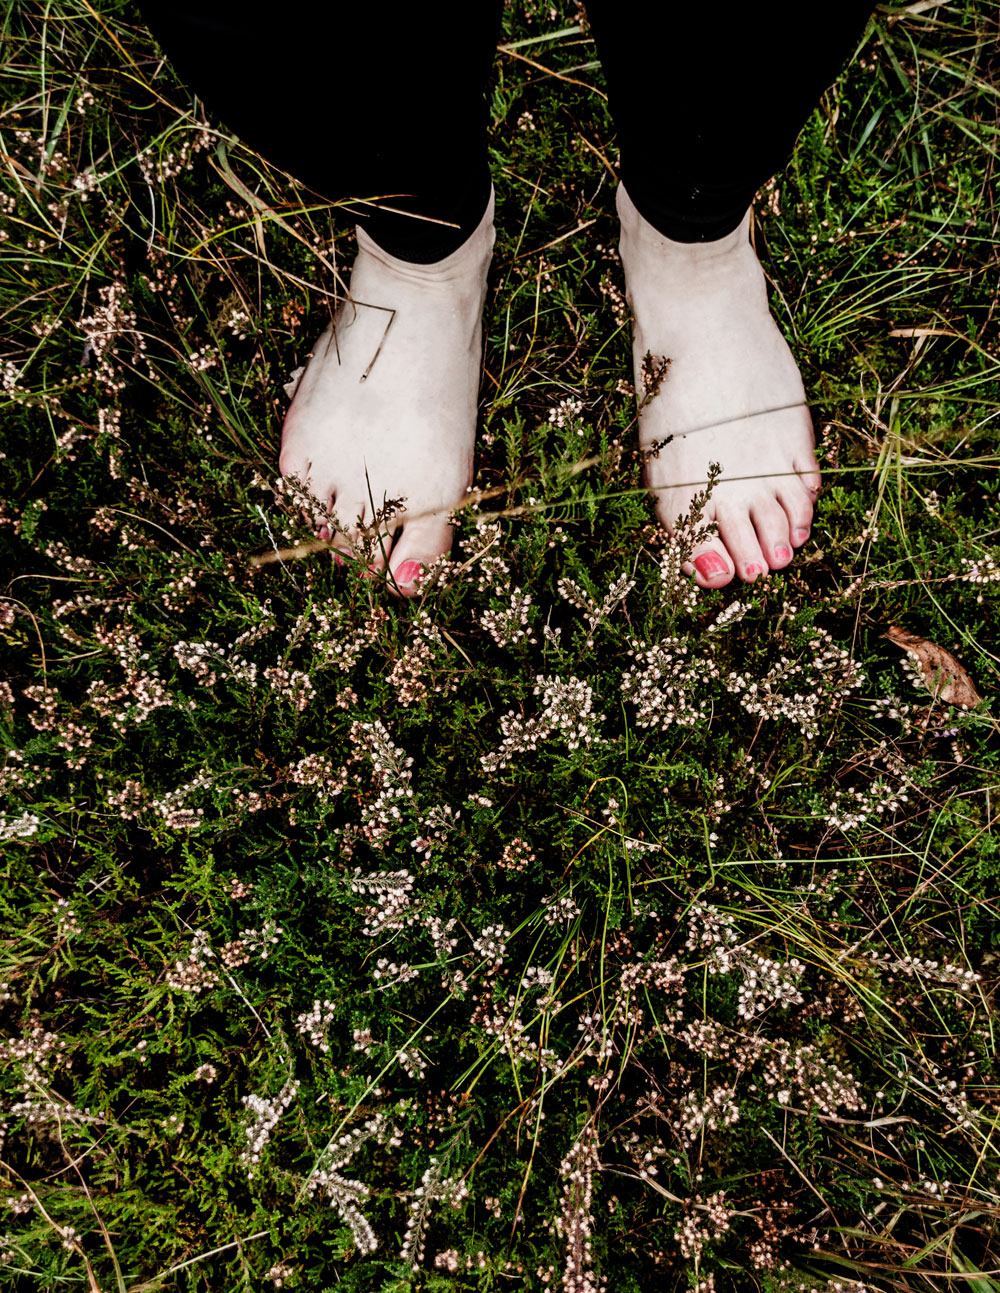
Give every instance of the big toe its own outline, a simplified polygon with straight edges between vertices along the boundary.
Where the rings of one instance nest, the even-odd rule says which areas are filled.
[[[699,546],[694,552],[691,559],[696,581],[700,587],[707,589],[719,588],[729,583],[734,577],[734,567],[728,553],[722,543],[713,540]]]
[[[392,551],[390,562],[391,576],[389,586],[393,591],[409,597],[418,595],[420,591],[420,580],[427,567],[442,555],[446,555],[451,552],[454,530],[449,523],[438,520],[425,520],[404,524],[403,530]]]

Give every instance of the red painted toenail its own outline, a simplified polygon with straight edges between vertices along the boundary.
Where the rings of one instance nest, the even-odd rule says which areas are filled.
[[[787,561],[791,559],[792,553],[787,547],[782,546],[775,549],[775,556],[778,561]]]
[[[422,565],[418,561],[412,560],[402,562],[395,572],[395,577],[398,583],[403,584],[409,584],[416,581],[423,569]]]
[[[716,575],[729,573],[725,562],[719,554],[712,552],[706,552],[695,559],[693,563],[703,578],[709,579]]]

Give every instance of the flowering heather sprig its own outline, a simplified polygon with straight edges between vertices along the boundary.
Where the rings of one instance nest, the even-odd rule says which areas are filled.
[[[13,1118],[20,1118],[30,1125],[43,1126],[49,1124],[74,1124],[80,1126],[90,1124],[105,1124],[107,1120],[99,1114],[95,1114],[90,1108],[81,1109],[70,1102],[51,1093],[35,1090],[24,1100],[14,1103],[7,1109],[7,1115]]]
[[[812,625],[807,648],[812,654],[808,659],[795,661],[784,655],[761,681],[750,681],[743,675],[733,672],[726,679],[727,689],[738,697],[745,712],[771,720],[786,718],[798,727],[807,738],[819,736],[819,715],[827,716],[853,691],[858,689],[865,683],[865,672],[846,650],[837,646],[828,632]],[[785,605],[784,614],[794,614],[796,608]]]
[[[37,833],[40,825],[40,818],[35,814],[26,812],[15,818],[8,818],[0,813],[0,842],[16,839],[28,839]]]
[[[447,958],[457,945],[460,939],[451,936],[451,932],[457,924],[457,918],[453,917],[445,922],[440,917],[431,915],[424,918],[423,924],[430,936],[437,956]]]
[[[512,647],[524,642],[530,645],[537,645],[537,639],[531,633],[529,625],[529,614],[533,594],[525,592],[519,587],[510,591],[510,604],[508,609],[499,611],[487,610],[480,613],[478,619],[480,624],[500,647]]]
[[[191,809],[184,807],[187,800],[194,792],[212,783],[212,774],[203,768],[191,781],[151,801],[151,806],[164,820],[166,825],[172,829],[191,829],[201,824],[204,813],[203,808]]]
[[[560,1165],[560,1173],[563,1183],[560,1213],[554,1220],[554,1228],[565,1244],[565,1260],[562,1288],[564,1293],[600,1293],[592,1267],[591,1239],[594,1221],[592,1207],[594,1174],[599,1168],[597,1133],[592,1121],[588,1120]]]
[[[500,924],[483,928],[479,936],[473,940],[473,946],[476,952],[486,960],[491,966],[499,966],[503,961],[506,954],[507,940],[510,933]]]
[[[570,578],[562,578],[557,581],[557,589],[561,596],[571,604],[584,612],[589,626],[589,631],[585,644],[588,649],[594,645],[594,630],[629,593],[637,582],[625,573],[612,583],[607,593],[598,604],[580,585]]]
[[[83,361],[87,362],[92,354],[97,361],[96,378],[99,385],[112,395],[120,393],[126,386],[126,380],[119,376],[114,351],[118,338],[129,336],[133,342],[134,362],[143,357],[146,349],[145,339],[138,330],[136,313],[128,305],[128,292],[125,282],[117,278],[111,284],[98,288],[100,303],[91,314],[80,319],[78,326],[85,334]]]
[[[6,1066],[16,1066],[20,1068],[21,1089],[27,1092],[31,1087],[46,1085],[48,1075],[46,1071],[55,1068],[66,1059],[66,1042],[56,1034],[43,1028],[34,1018],[29,1029],[23,1036],[0,1038],[0,1062]]]
[[[804,1000],[795,983],[805,969],[805,965],[794,957],[786,962],[776,962],[762,955],[737,946],[739,935],[731,919],[714,906],[694,903],[688,914],[688,934],[686,947],[689,951],[707,948],[706,969],[711,976],[738,970],[743,974],[743,981],[738,991],[738,1014],[743,1018],[752,1019],[771,1005],[801,1004]]]
[[[443,847],[449,836],[456,828],[462,812],[453,810],[450,805],[433,806],[418,816],[418,823],[421,834],[411,841],[411,846],[418,855],[422,855],[426,861],[434,849]]]
[[[296,1097],[300,1083],[298,1079],[291,1079],[276,1097],[268,1098],[252,1094],[241,1097],[241,1101],[252,1116],[243,1131],[248,1145],[238,1156],[246,1168],[248,1176],[252,1178],[256,1173],[263,1150],[282,1115]]]
[[[740,621],[748,612],[751,608],[750,603],[746,603],[736,600],[719,613],[709,625],[707,631],[712,634],[729,628]]]
[[[572,425],[579,417],[583,409],[583,401],[572,398],[563,398],[556,407],[550,409],[548,415],[548,422],[552,425],[562,428]]]
[[[958,577],[961,581],[979,585],[1000,582],[1000,564],[992,554],[979,558],[972,558],[964,557],[960,558],[960,564],[964,568]]]
[[[552,897],[542,900],[543,918],[548,925],[552,926],[562,923],[568,923],[580,914],[580,908],[571,896],[563,896],[558,898]]]
[[[739,1108],[734,1099],[732,1089],[725,1085],[720,1085],[713,1088],[706,1098],[700,1098],[696,1092],[689,1090],[675,1102],[670,1120],[671,1125],[683,1144],[689,1146],[701,1136],[702,1132],[730,1126],[739,1120]]]
[[[179,665],[193,673],[202,685],[212,686],[221,675],[254,688],[257,684],[257,665],[234,653],[229,653],[219,644],[211,641],[197,642],[177,641],[172,650]]]
[[[57,934],[61,938],[69,938],[80,932],[82,926],[68,900],[60,897],[53,907]]]
[[[303,712],[316,694],[315,687],[309,675],[305,671],[291,669],[283,665],[269,666],[263,670],[263,676],[270,684],[275,693],[290,703],[297,712]]]
[[[317,752],[304,756],[289,768],[288,777],[293,785],[317,789],[319,799],[323,802],[328,802],[340,795],[347,785],[348,775],[346,767],[335,769],[332,761],[327,756]]]
[[[429,685],[424,677],[441,657],[447,657],[440,630],[433,624],[428,610],[420,609],[412,620],[410,640],[388,674],[388,681],[394,688],[400,705],[405,708],[425,700],[430,693],[446,695],[458,689],[458,678],[453,676]]]
[[[623,695],[636,709],[635,721],[638,726],[665,730],[672,726],[693,727],[707,720],[712,708],[712,697],[705,694],[706,685],[717,680],[721,674],[717,665],[708,655],[693,654],[686,639],[667,637],[648,647],[630,636],[627,654],[637,662],[623,673],[620,686]]]
[[[413,1271],[417,1271],[424,1259],[426,1230],[432,1205],[438,1203],[458,1209],[469,1193],[468,1189],[459,1179],[444,1176],[444,1166],[437,1155],[432,1155],[411,1203],[403,1242],[400,1253],[400,1260],[411,1265]]]
[[[881,953],[874,949],[869,949],[862,954],[890,974],[901,974],[908,978],[924,978],[946,985],[954,986],[959,992],[966,993],[971,991],[974,984],[982,981],[982,974],[947,961],[940,962],[934,959],[919,959],[908,954],[901,957],[894,957],[888,953]]]
[[[376,980],[376,986],[382,991],[402,984],[418,977],[419,971],[411,965],[405,962],[400,963],[390,962],[386,957],[380,957],[376,963],[376,967],[372,972],[372,978]]]
[[[887,814],[894,814],[910,800],[905,790],[911,783],[909,777],[904,775],[902,781],[896,785],[879,775],[865,790],[853,789],[835,791],[832,803],[827,808],[823,818],[827,825],[846,832],[864,825],[873,817],[880,818]]]
[[[414,876],[405,868],[394,872],[379,872],[363,875],[360,868],[355,868],[349,884],[352,892],[372,895],[374,902],[363,909],[364,923],[361,933],[367,937],[376,937],[386,931],[402,929],[411,919],[409,910],[414,882]]]
[[[764,1043],[764,1059],[762,1078],[766,1089],[772,1090],[779,1104],[790,1103],[793,1085],[798,1090],[807,1107],[814,1103],[821,1113],[833,1116],[841,1106],[852,1112],[860,1112],[864,1106],[861,1093],[855,1080],[831,1061],[822,1056],[814,1045],[794,1046],[782,1038]]]
[[[320,1161],[307,1178],[306,1189],[311,1197],[325,1194],[331,1207],[337,1210],[349,1227],[357,1249],[363,1254],[375,1252],[379,1242],[370,1224],[360,1210],[358,1203],[371,1192],[363,1182],[343,1177],[341,1173],[361,1146],[372,1137],[383,1137],[387,1117],[380,1113],[353,1132],[341,1136],[321,1157]]]
[[[506,598],[511,593],[511,581],[510,566],[501,556],[491,553],[490,549],[499,544],[502,533],[500,522],[477,521],[474,532],[465,538],[459,540],[459,546],[467,555],[466,565],[476,569],[476,588],[479,593],[489,591]]]
[[[94,680],[88,688],[87,703],[101,716],[109,719],[113,728],[119,733],[124,732],[129,725],[139,725],[158,708],[174,706],[177,702],[160,678],[158,670],[147,671],[143,666],[150,654],[143,651],[138,635],[125,628],[106,629],[98,625],[94,632],[97,641],[104,647],[113,652],[126,675],[123,685],[113,688],[103,680]],[[115,707],[122,701],[126,702],[119,711]]]
[[[410,1048],[402,1048],[397,1052],[396,1059],[412,1081],[421,1078],[429,1063],[415,1046]]]
[[[249,963],[256,954],[262,962],[270,955],[272,945],[277,944],[280,936],[285,931],[270,920],[261,930],[249,928],[242,930],[238,938],[223,945],[219,953],[220,959],[228,970]]]
[[[788,962],[777,962],[757,953],[740,952],[735,959],[743,975],[743,981],[738,990],[737,1014],[742,1018],[751,1019],[772,1005],[803,1004],[804,998],[793,980],[800,978],[805,969],[805,964],[793,957]]]
[[[366,621],[359,626],[353,628],[350,608],[333,600],[321,606],[313,606],[312,613],[315,629],[310,638],[310,644],[320,664],[334,666],[343,673],[348,673],[354,668],[364,649],[376,640],[386,617],[384,608],[375,605]]]
[[[597,724],[605,720],[605,715],[593,713],[593,687],[575,676],[565,679],[538,674],[532,692],[542,698],[542,713],[523,720],[517,710],[511,710],[499,720],[504,739],[497,750],[479,758],[484,771],[493,772],[505,768],[518,753],[537,749],[538,742],[557,735],[564,739],[568,750],[577,749],[582,743],[588,747],[599,739],[596,730]]]
[[[703,1203],[701,1196],[696,1195],[685,1203],[685,1216],[680,1228],[674,1232],[674,1238],[678,1241],[681,1255],[687,1259],[699,1259],[706,1244],[718,1239],[729,1229],[732,1210],[725,1205],[725,1191],[719,1191]]]
[[[167,973],[166,979],[167,985],[176,990],[196,995],[217,985],[219,981],[219,975],[206,962],[216,956],[209,943],[207,933],[202,930],[195,930],[187,960],[176,960],[173,971]]]
[[[206,123],[193,123],[195,127],[187,132],[177,151],[162,151],[154,160],[152,146],[147,147],[138,152],[136,160],[147,184],[161,186],[167,181],[192,168],[194,159],[199,153],[213,147],[216,136]]]
[[[374,801],[365,803],[363,810],[362,834],[371,844],[379,844],[388,837],[392,824],[402,820],[401,801],[412,799],[413,793],[411,786],[413,757],[406,756],[403,749],[393,745],[389,732],[378,719],[371,722],[356,720],[350,727],[349,739],[354,750],[352,760],[367,758],[372,765],[376,794]]]
[[[296,1031],[306,1038],[311,1044],[323,1053],[329,1053],[328,1029],[336,1014],[337,1007],[328,999],[314,1001],[309,1011],[298,1014],[296,1020]]]

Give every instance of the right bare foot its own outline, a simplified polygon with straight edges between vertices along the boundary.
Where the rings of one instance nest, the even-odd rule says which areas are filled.
[[[359,538],[358,521],[370,524],[374,516],[368,489],[378,510],[387,498],[406,498],[405,507],[382,529],[383,541],[370,560],[375,571],[388,565],[403,594],[415,595],[421,567],[451,551],[453,532],[447,515],[465,496],[472,480],[481,356],[482,316],[494,237],[492,194],[483,220],[466,242],[448,258],[430,265],[407,263],[385,253],[360,228],[349,296],[317,344],[299,382],[283,426],[279,468],[283,475],[297,475],[334,514],[341,528],[331,536],[325,527],[319,534],[350,554]]]

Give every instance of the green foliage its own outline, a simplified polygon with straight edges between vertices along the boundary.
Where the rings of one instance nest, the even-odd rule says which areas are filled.
[[[588,1226],[595,1289],[989,1289],[997,1260],[996,875],[997,490],[992,16],[981,2],[878,11],[856,57],[813,115],[792,161],[755,203],[755,238],[816,416],[826,483],[812,539],[786,574],[706,594],[682,577],[641,482],[610,178],[617,164],[592,41],[572,5],[511,7],[491,91],[498,212],[475,498],[455,516],[455,548],[411,602],[329,558],[291,494],[274,488],[285,382],[321,329],[337,279],[320,250],[347,241],[344,212],[297,200],[257,156],[200,118],[131,7],[62,1],[5,13],[5,166],[0,304],[5,319],[0,716],[1,1109],[2,1277],[14,1288],[456,1290],[559,1288]],[[955,653],[986,698],[966,711],[930,695],[884,633],[896,623]]]

